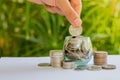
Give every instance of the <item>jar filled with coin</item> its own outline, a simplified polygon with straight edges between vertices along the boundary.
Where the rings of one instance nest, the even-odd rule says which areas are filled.
[[[82,27],[76,27],[78,28],[71,26],[70,25],[69,31],[71,35],[72,36],[67,36],[65,39],[64,46],[63,50],[64,48],[64,60],[67,61],[74,61],[75,65],[75,67],[86,65],[90,60],[92,56],[92,46],[91,41],[89,37],[85,37],[81,36],[82,31]]]

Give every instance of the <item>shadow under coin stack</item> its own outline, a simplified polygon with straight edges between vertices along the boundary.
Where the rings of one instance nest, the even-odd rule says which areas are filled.
[[[94,54],[94,64],[96,65],[103,66],[101,65],[106,65],[107,63],[107,57],[108,53],[105,51],[95,51]]]
[[[51,60],[50,63],[52,67],[57,68],[61,68],[63,59],[63,51],[61,50],[51,50],[50,52],[50,56]]]

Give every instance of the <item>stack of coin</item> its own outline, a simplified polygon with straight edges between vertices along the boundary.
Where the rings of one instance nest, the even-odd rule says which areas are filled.
[[[66,69],[70,69],[74,68],[74,62],[70,61],[63,61],[63,68]]]
[[[50,56],[51,60],[50,63],[52,67],[59,68],[62,66],[63,56],[63,51],[61,50],[51,50],[50,52]]]
[[[94,64],[97,65],[102,65],[100,66],[107,64],[107,52],[105,51],[95,51],[94,54]]]

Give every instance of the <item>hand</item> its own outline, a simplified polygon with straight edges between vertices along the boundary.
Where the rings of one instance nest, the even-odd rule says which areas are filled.
[[[82,22],[80,18],[80,16],[82,8],[82,4],[81,0],[28,0],[30,1],[38,4],[42,4],[45,5],[47,10],[52,13],[57,13],[66,17],[71,24],[76,27],[81,26]]]

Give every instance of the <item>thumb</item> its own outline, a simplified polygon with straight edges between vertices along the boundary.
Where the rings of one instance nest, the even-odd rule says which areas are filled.
[[[79,15],[72,7],[69,1],[67,0],[56,0],[59,2],[56,2],[56,5],[59,6],[59,7],[64,13],[66,17],[71,24],[76,27],[80,26],[82,23],[82,22]],[[58,5],[58,3],[59,3],[59,4]],[[64,4],[63,5],[63,3],[64,3]]]

